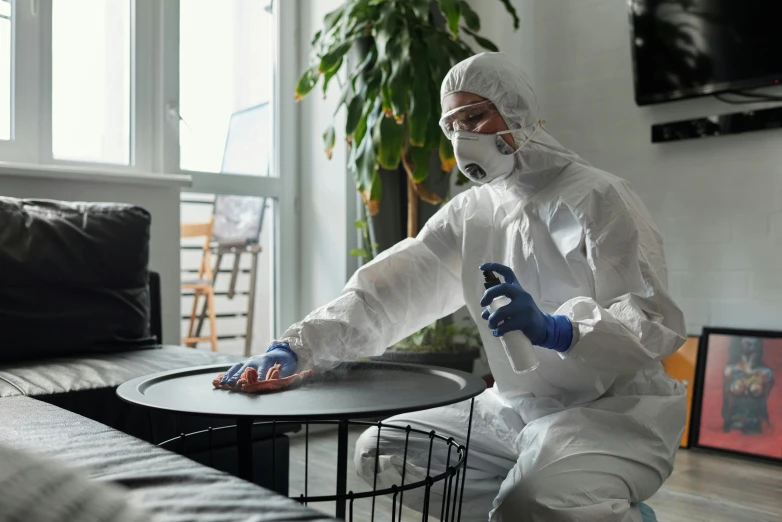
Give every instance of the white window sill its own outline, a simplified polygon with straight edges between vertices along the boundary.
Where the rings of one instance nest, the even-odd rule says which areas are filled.
[[[191,187],[192,180],[191,176],[180,174],[149,173],[118,169],[63,165],[42,165],[23,163],[0,162],[0,177],[9,176],[31,178],[77,181],[92,181],[106,183],[115,183],[150,186]]]

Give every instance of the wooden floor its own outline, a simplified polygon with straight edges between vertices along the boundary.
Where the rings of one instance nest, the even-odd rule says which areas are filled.
[[[731,457],[681,450],[677,455],[675,471],[660,491],[647,502],[655,509],[659,522],[782,522],[782,465],[765,464]],[[309,495],[333,495],[336,457],[336,436],[334,432],[310,434],[309,455]],[[300,494],[304,487],[304,437],[291,437],[291,468],[290,495]],[[374,520],[391,521],[391,501],[388,497],[376,500]],[[354,521],[370,521],[371,501],[363,500],[354,502]],[[369,487],[354,473],[351,460],[349,467],[348,490],[366,491]],[[405,508],[402,520],[409,521],[420,520],[421,515]],[[334,506],[310,504],[312,508],[334,516]],[[362,429],[351,430],[350,453],[352,457],[355,443]],[[438,519],[434,515],[430,520]]]

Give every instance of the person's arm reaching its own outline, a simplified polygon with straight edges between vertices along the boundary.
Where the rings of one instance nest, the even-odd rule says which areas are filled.
[[[464,303],[461,281],[461,261],[459,233],[462,198],[456,197],[430,219],[416,238],[404,240],[383,253],[355,273],[338,298],[311,313],[301,321],[291,326],[279,340],[287,342],[298,358],[298,368],[326,370],[343,361],[381,354],[390,346],[421,328],[459,309]]]
[[[667,291],[667,273],[661,237],[651,218],[635,194],[628,190],[618,192],[612,196],[621,200],[622,204],[605,206],[621,209],[587,227],[586,234],[587,254],[594,276],[595,298],[577,297],[563,304],[555,313],[569,317],[574,326],[574,343],[569,350],[561,353],[561,357],[575,357],[592,366],[616,371],[620,373],[634,372],[646,365],[663,359],[675,352],[683,343],[686,337],[683,314]]]

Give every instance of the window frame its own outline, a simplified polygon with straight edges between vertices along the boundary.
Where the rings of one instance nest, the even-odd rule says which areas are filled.
[[[39,83],[40,57],[40,7],[36,0],[11,0],[11,76],[12,80],[11,91],[11,140],[0,140],[0,157],[4,161],[27,163],[37,163],[39,152],[40,122],[40,87]]]
[[[184,170],[180,169],[179,114],[179,0],[168,0],[157,4],[157,15],[160,22],[158,65],[157,69],[160,73],[156,106],[158,110],[156,166],[161,172],[190,175],[193,184],[186,191],[216,194],[239,195],[275,198],[274,245],[273,303],[271,308],[275,315],[272,321],[275,336],[281,335],[284,327],[299,319],[296,305],[298,293],[298,214],[297,210],[298,176],[296,145],[296,108],[292,97],[283,94],[294,92],[297,80],[295,68],[280,68],[281,63],[297,63],[295,30],[296,18],[295,2],[276,0],[274,4],[276,39],[273,51],[274,86],[272,95],[274,144],[272,158],[272,170],[278,177],[267,177]]]
[[[29,0],[39,3],[40,35],[40,79],[41,91],[39,96],[41,131],[38,164],[92,168],[96,167],[140,173],[160,172],[154,170],[148,148],[137,142],[137,136],[147,136],[154,139],[149,133],[151,126],[144,107],[149,104],[151,62],[150,50],[145,45],[149,25],[155,21],[150,18],[146,4],[151,0],[131,0],[130,41],[130,76],[131,80],[130,97],[129,161],[127,165],[120,164],[55,158],[52,149],[52,90],[53,86],[52,63],[52,12],[53,0]],[[138,48],[141,44],[141,53]]]
[[[19,166],[21,172],[32,173],[37,167],[50,172],[61,168],[64,180],[73,169],[81,169],[99,177],[101,172],[115,176],[125,173],[134,176],[186,175],[192,180],[187,192],[273,197],[276,201],[274,229],[275,269],[273,280],[273,329],[276,335],[298,319],[298,188],[299,178],[296,145],[297,112],[292,95],[297,81],[295,67],[280,68],[280,64],[298,64],[296,31],[298,2],[274,0],[274,15],[277,38],[274,47],[273,134],[276,138],[272,155],[272,169],[279,177],[267,177],[188,171],[179,168],[179,0],[134,0],[131,24],[131,60],[130,163],[124,165],[53,158],[52,149],[52,0],[12,0],[12,140],[0,142],[0,171]]]

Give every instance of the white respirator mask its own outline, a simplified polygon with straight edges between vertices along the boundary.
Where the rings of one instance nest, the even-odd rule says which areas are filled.
[[[455,157],[460,170],[470,179],[475,182],[484,184],[511,174],[515,167],[516,154],[531,140],[538,128],[537,124],[535,129],[515,151],[502,139],[502,135],[514,132],[509,130],[491,134],[485,134],[462,130],[454,131],[452,139]]]

